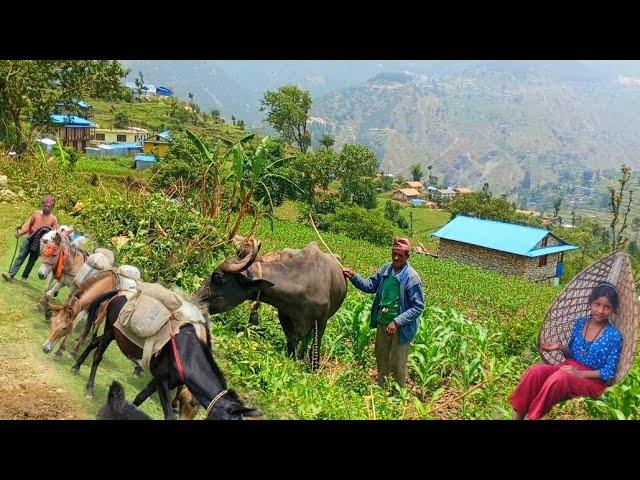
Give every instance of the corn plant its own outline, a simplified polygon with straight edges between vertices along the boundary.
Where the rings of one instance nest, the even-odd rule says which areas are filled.
[[[637,362],[621,383],[607,389],[602,397],[596,400],[589,400],[586,402],[587,410],[592,416],[597,417],[622,420],[627,419],[636,419],[640,418],[640,376]]]

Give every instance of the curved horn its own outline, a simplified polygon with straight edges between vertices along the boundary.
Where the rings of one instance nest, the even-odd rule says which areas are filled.
[[[221,270],[226,273],[240,273],[250,267],[255,260],[259,252],[261,245],[262,244],[255,239],[252,239],[252,247],[250,252],[243,258],[239,260],[237,259],[228,259],[221,265]]]

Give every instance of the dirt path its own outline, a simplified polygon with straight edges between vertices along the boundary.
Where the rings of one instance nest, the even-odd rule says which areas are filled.
[[[33,322],[42,322],[42,327],[46,327],[42,313],[33,310],[33,304],[40,291],[40,283],[35,268],[28,284],[14,282],[10,283],[0,280],[0,419],[66,419],[89,418],[88,412],[74,400],[64,382],[57,381],[57,376],[52,365],[38,354],[39,344],[33,339]],[[26,218],[32,209],[27,206],[0,205],[0,265],[3,272],[7,270],[14,251],[15,239],[11,233],[22,217]]]
[[[97,373],[93,400],[84,399],[84,393],[91,363],[91,354],[76,376],[71,373],[72,360],[66,356],[57,361],[52,354],[46,356],[40,348],[50,330],[42,312],[33,309],[44,289],[45,282],[38,279],[37,272],[40,262],[36,262],[36,267],[32,270],[28,283],[17,281],[9,283],[0,278],[0,419],[94,419],[97,411],[106,400],[109,385],[115,379],[124,386],[127,398],[131,400],[144,388],[152,378],[147,372],[139,378],[134,378],[132,365],[114,344],[106,352]],[[0,272],[8,271],[16,243],[13,235],[16,225],[21,224],[33,210],[32,206],[24,204],[12,205],[0,203]],[[164,417],[156,393],[142,405],[142,409],[153,418],[160,419]],[[73,224],[73,218],[56,211],[58,218],[62,223]],[[67,296],[65,288],[58,298],[59,302]]]

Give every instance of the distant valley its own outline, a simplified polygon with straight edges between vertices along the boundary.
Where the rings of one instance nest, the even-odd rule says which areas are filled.
[[[184,98],[190,91],[203,109],[219,108],[225,117],[243,119],[250,128],[264,133],[270,131],[262,120],[259,103],[264,92],[290,82],[309,90],[314,98],[310,126],[315,144],[324,133],[335,135],[337,148],[348,142],[364,143],[377,153],[382,171],[408,176],[411,164],[433,165],[433,173],[446,185],[479,188],[487,181],[496,193],[510,192],[521,183],[527,171],[533,188],[569,175],[578,177],[583,170],[616,169],[624,162],[638,169],[640,110],[640,62],[597,62],[409,61],[253,61],[124,61],[132,70],[131,79],[141,70],[147,82],[169,83]]]

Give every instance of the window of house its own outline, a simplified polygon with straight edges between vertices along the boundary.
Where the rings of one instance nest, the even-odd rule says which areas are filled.
[[[117,134],[117,141],[120,142],[125,142],[127,141],[126,136],[126,134]]]
[[[104,141],[105,139],[105,134],[103,133],[96,133],[95,135],[95,139],[99,141]]]
[[[544,255],[539,258],[539,262],[538,266],[540,267],[548,265],[547,264],[547,255]]]

